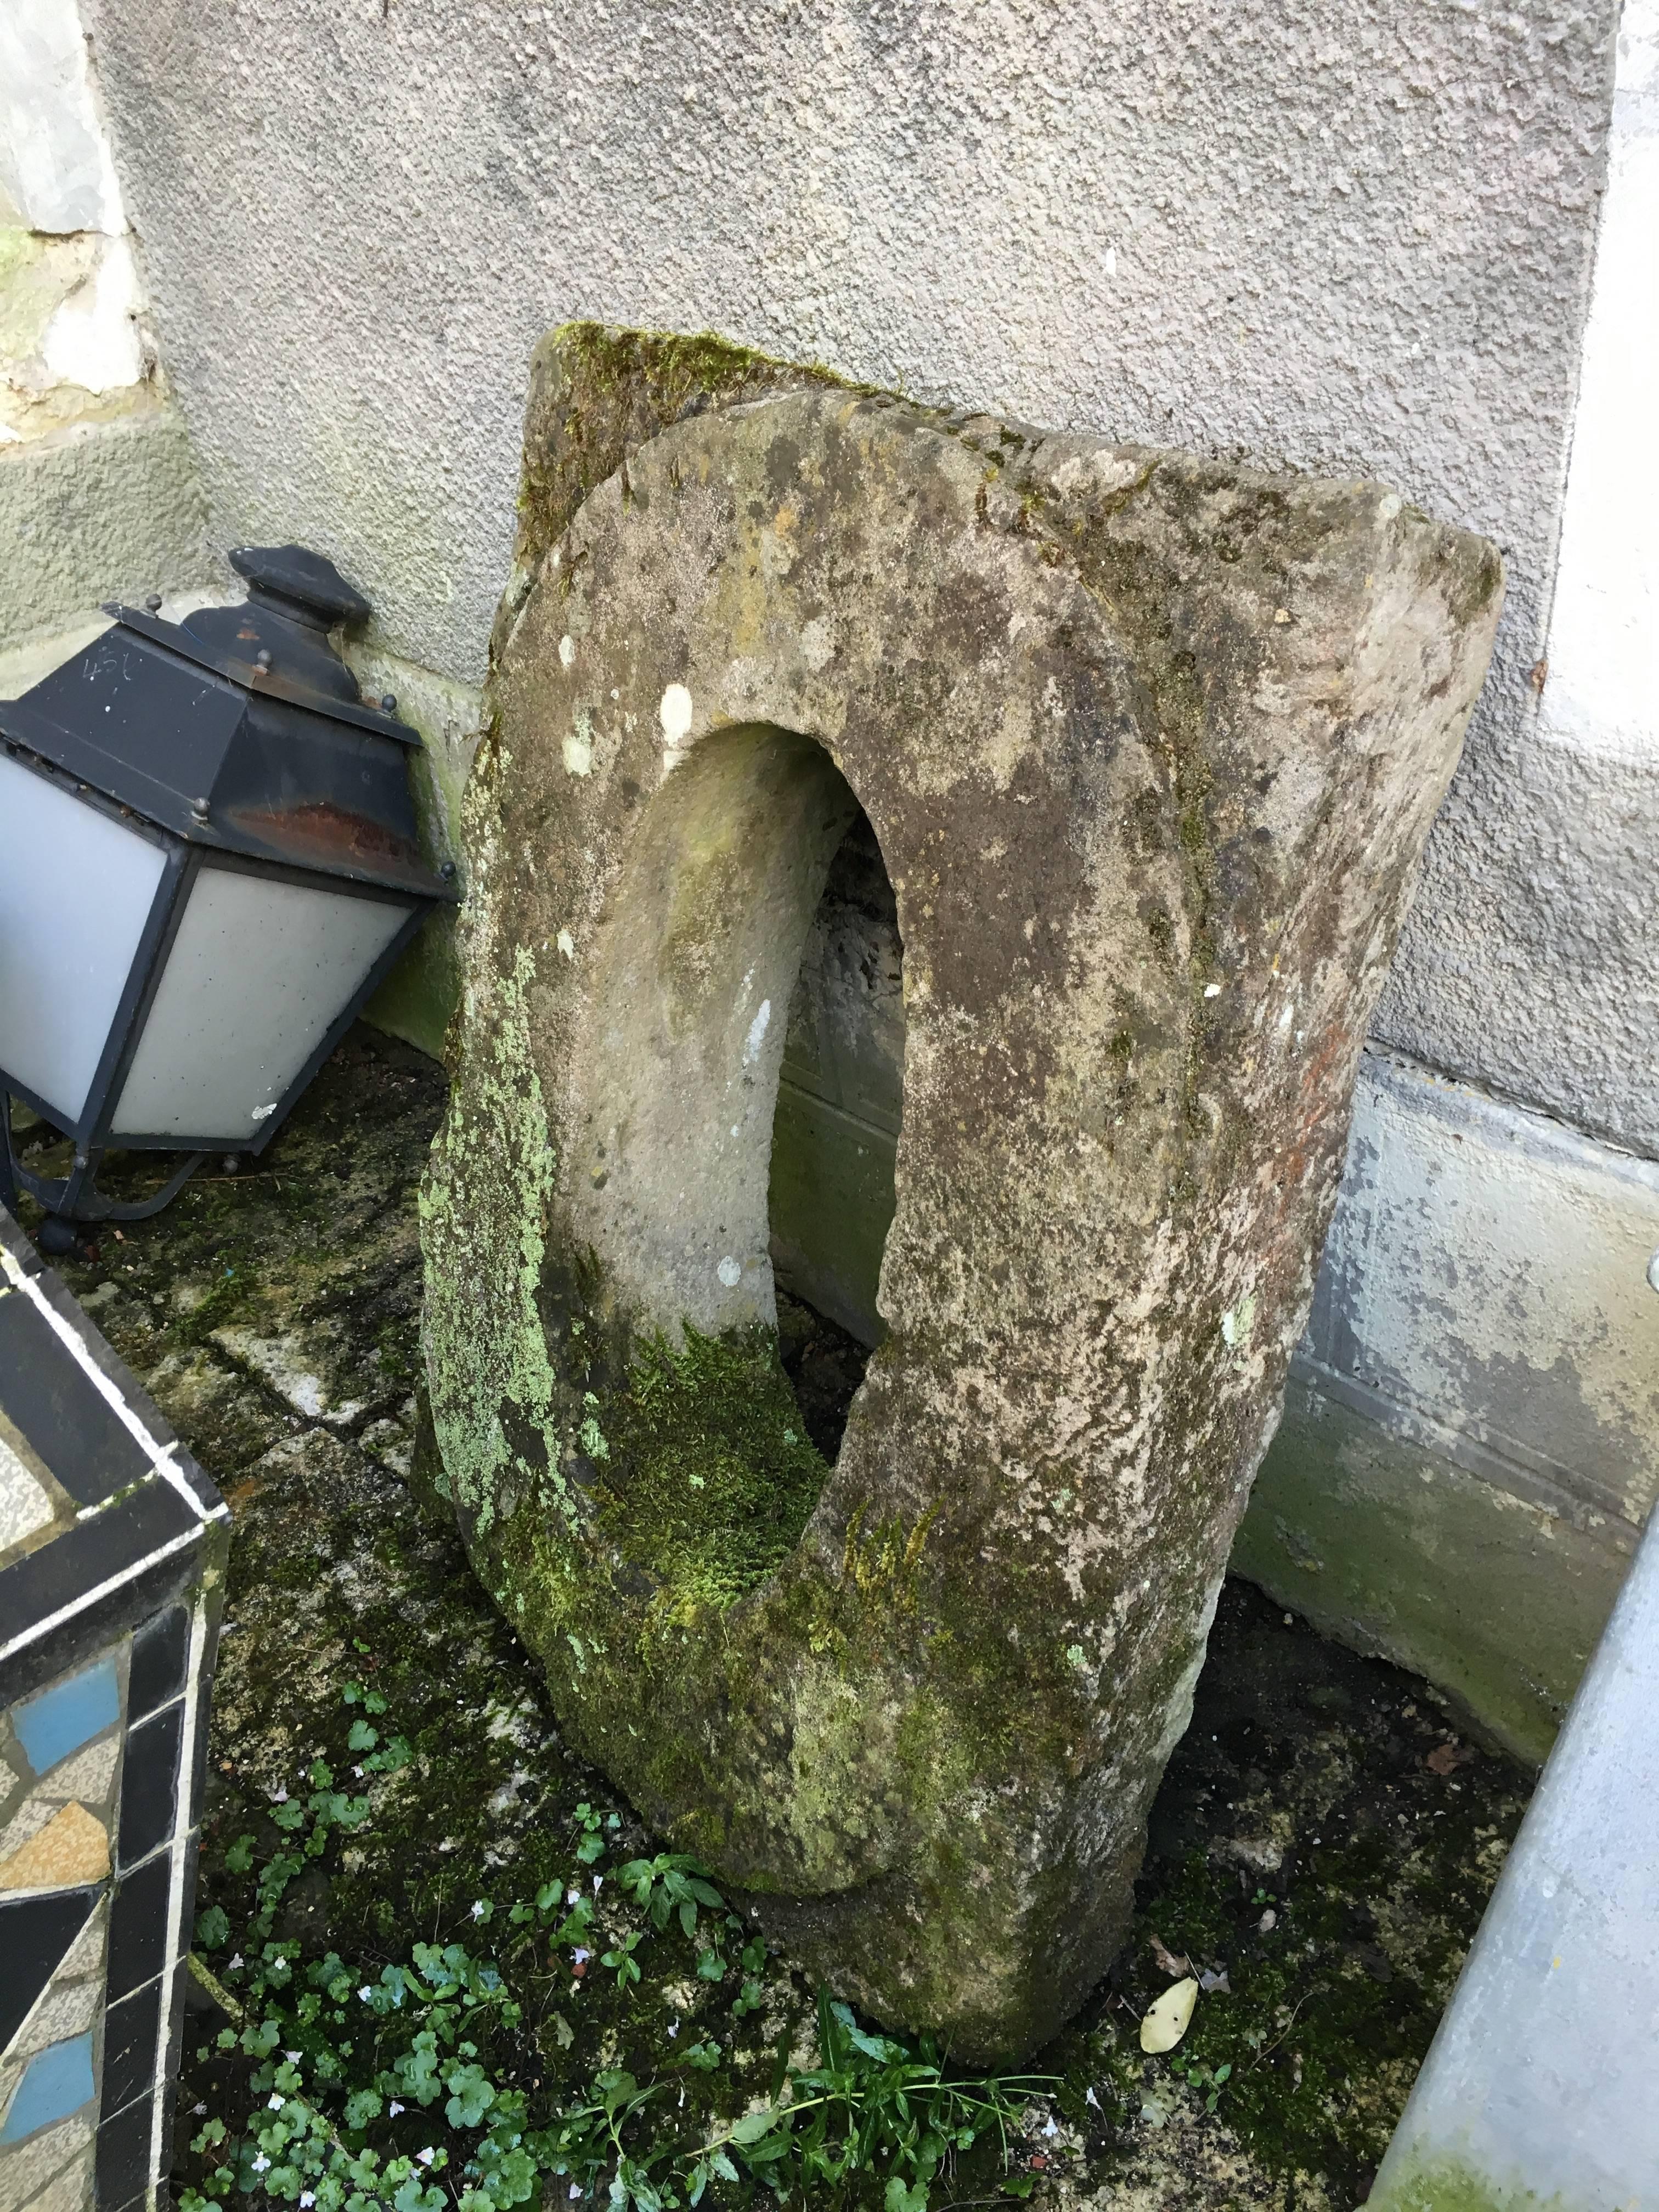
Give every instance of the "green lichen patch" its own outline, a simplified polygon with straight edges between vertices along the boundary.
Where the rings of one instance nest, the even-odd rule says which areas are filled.
[[[1546,2199],[1517,2179],[1497,2179],[1475,2171],[1460,2160],[1438,2159],[1409,2168],[1396,2180],[1392,2174],[1384,2196],[1373,2199],[1378,2212],[1579,2212],[1575,2202],[1556,2192]]]

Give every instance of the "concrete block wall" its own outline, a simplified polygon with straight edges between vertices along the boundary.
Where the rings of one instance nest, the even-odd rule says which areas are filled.
[[[113,163],[92,55],[74,0],[33,0],[0,13],[0,649],[26,642],[44,647],[67,631],[58,658],[82,641],[101,599],[201,583],[212,571],[204,538],[205,507],[190,442],[161,379],[133,235]]]
[[[804,5],[498,9],[474,0],[340,9],[329,0],[235,0],[222,18],[181,0],[85,0],[94,61],[157,351],[188,432],[214,544],[299,538],[335,558],[376,603],[360,655],[429,738],[431,835],[440,838],[473,741],[489,619],[508,568],[526,362],[541,331],[571,316],[699,328],[919,392],[1076,426],[1341,474],[1370,474],[1503,545],[1510,592],[1495,668],[1432,846],[1362,1086],[1349,1190],[1284,1433],[1265,1467],[1240,1563],[1336,1628],[1425,1668],[1516,1747],[1536,1752],[1605,1608],[1649,1492],[1603,1482],[1619,1452],[1650,1465],[1659,1411],[1638,1387],[1613,1393],[1594,1349],[1612,1327],[1637,1371],[1659,1318],[1626,1279],[1648,1227],[1659,1116],[1655,1066],[1659,756],[1654,702],[1656,0],[1489,7],[1452,0],[1205,0],[1177,11],[1133,1],[809,1]],[[379,1010],[401,1033],[435,1045],[448,985],[441,943]],[[1565,1234],[1505,1243],[1491,1222],[1561,1219],[1565,1158],[1577,1206],[1606,1228],[1599,1261]],[[1481,1357],[1516,1314],[1508,1400]],[[1514,1582],[1573,1594],[1549,1632]],[[1440,1211],[1454,1157],[1473,1196]],[[1411,1558],[1411,1625],[1394,1589]]]

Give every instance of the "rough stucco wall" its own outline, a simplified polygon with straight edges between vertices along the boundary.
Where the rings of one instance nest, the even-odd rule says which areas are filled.
[[[1607,192],[1597,248],[1537,721],[1507,744],[1488,744],[1474,753],[1439,827],[1419,925],[1406,946],[1378,1026],[1393,1043],[1638,1149],[1659,1153],[1659,904],[1652,896],[1650,855],[1659,844],[1659,418],[1653,383],[1659,316],[1659,9],[1655,0],[1626,0],[1620,27]]]
[[[476,681],[507,559],[530,346],[551,323],[580,314],[726,333],[784,355],[818,356],[853,375],[1059,424],[1389,481],[1437,513],[1496,538],[1508,558],[1510,594],[1498,659],[1456,799],[1474,827],[1438,835],[1382,1030],[1438,1065],[1476,1068],[1559,1111],[1583,1113],[1577,1036],[1553,1046],[1529,975],[1534,948],[1593,896],[1602,856],[1565,833],[1488,835],[1539,768],[1526,674],[1540,653],[1606,137],[1614,0],[1491,9],[1443,0],[1202,0],[1190,8],[1031,0],[653,7],[640,0],[508,10],[472,0],[252,0],[206,13],[189,0],[94,0],[93,16],[124,180],[143,240],[162,340],[201,457],[221,538],[304,538],[331,554],[375,601],[385,644],[454,678]],[[1607,948],[1595,1019],[1613,1021],[1595,1125],[1659,1144],[1618,1007],[1622,948]]]

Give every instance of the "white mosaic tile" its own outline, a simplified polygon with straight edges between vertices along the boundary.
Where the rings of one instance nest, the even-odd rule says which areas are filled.
[[[118,1729],[72,1754],[52,1770],[42,1784],[43,1791],[61,1802],[74,1798],[91,1808],[101,1804],[111,1792],[121,1747],[120,1733]]]
[[[35,2212],[49,2185],[62,2173],[71,2160],[79,2160],[93,2142],[93,2124],[89,2114],[78,2114],[20,2143],[0,2148],[0,2212]]]
[[[94,2155],[89,2151],[53,2179],[31,2209],[31,2212],[92,2212],[95,2203]]]
[[[34,2010],[24,2022],[6,2054],[7,2061],[21,2061],[51,2044],[82,2033],[93,2026],[98,2012],[102,1984],[100,1978],[90,1978],[76,1982],[63,1982],[61,1972],[51,1981]]]
[[[61,1808],[61,1801],[47,1797],[38,1790],[26,1799],[8,1821],[0,1835],[0,1860],[9,1856],[43,1829]]]
[[[107,1896],[100,1898],[91,1917],[56,1969],[54,1979],[67,1979],[94,1972],[101,1972],[109,1902]]]
[[[55,1516],[55,1506],[46,1490],[3,1437],[0,1437],[0,1551],[7,1550],[49,1524]]]

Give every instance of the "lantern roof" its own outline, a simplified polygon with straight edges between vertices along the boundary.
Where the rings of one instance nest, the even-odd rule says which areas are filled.
[[[41,764],[191,844],[434,899],[453,899],[456,893],[422,858],[405,761],[419,734],[396,718],[392,700],[370,706],[328,635],[332,623],[365,617],[368,605],[325,559],[301,547],[240,549],[230,558],[251,587],[245,605],[200,610],[179,623],[112,603],[113,625],[15,701],[0,702],[0,738]]]

